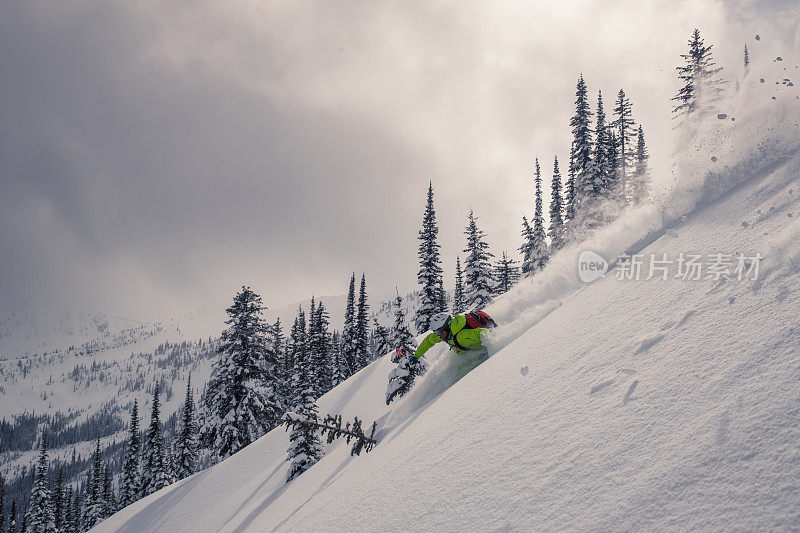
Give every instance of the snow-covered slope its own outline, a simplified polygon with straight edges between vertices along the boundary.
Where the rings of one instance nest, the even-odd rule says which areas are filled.
[[[800,387],[800,285],[800,141],[797,136],[798,105],[792,96],[767,109],[750,102],[751,112],[739,111],[736,124],[701,126],[705,141],[677,162],[676,183],[656,204],[633,212],[593,236],[590,242],[561,251],[544,272],[526,280],[487,309],[500,323],[490,347],[491,358],[470,372],[477,363],[439,350],[428,353],[433,366],[408,395],[386,408],[383,402],[387,375],[393,366],[384,356],[320,399],[320,411],[379,421],[379,445],[369,454],[350,458],[348,445],[334,442],[320,462],[290,484],[285,484],[287,435],[279,428],[224,462],[142,500],[101,523],[99,531],[167,531],[476,530],[791,529],[800,524]],[[673,263],[667,279],[647,279],[650,253],[676,261],[680,254],[762,254],[757,280],[681,279]],[[578,254],[587,247],[611,261],[625,251],[644,254],[645,267],[640,281],[617,280],[618,268],[587,286],[577,278]],[[744,88],[739,101],[753,100]]]

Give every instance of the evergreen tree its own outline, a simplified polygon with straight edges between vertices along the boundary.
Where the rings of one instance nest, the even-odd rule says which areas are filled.
[[[295,355],[295,365],[292,388],[294,392],[291,412],[286,416],[295,416],[305,420],[316,419],[318,411],[315,402],[317,391],[316,377],[313,371],[310,353],[306,350],[296,350]],[[290,468],[287,474],[287,482],[299,475],[316,463],[322,457],[323,452],[319,439],[314,432],[297,425],[290,434],[290,447],[288,451],[288,458],[291,462]],[[305,322],[301,309],[296,324],[296,331],[292,333],[298,338],[298,346],[302,343],[303,334],[300,332],[305,330]]]
[[[9,517],[9,526],[8,533],[17,533],[17,517],[16,500],[12,500]]]
[[[278,363],[271,345],[267,338],[267,328],[262,317],[264,309],[261,298],[248,287],[244,287],[235,297],[233,305],[226,310],[230,318],[226,322],[229,326],[222,334],[218,352],[219,358],[215,361],[205,395],[204,405],[208,413],[203,430],[206,435],[203,440],[212,443],[213,450],[222,458],[228,457],[256,440],[276,425],[271,419],[278,418],[282,410],[279,401],[275,374]]]
[[[535,166],[535,212],[533,221],[531,251],[528,268],[526,272],[528,274],[538,271],[544,268],[548,260],[548,254],[544,224],[543,213],[543,204],[541,182],[541,171],[538,159],[536,157]]]
[[[413,352],[416,348],[414,337],[410,330],[406,321],[405,312],[402,305],[402,299],[398,294],[394,302],[395,308],[395,319],[391,334],[391,343],[394,350],[400,350],[408,352]]]
[[[634,127],[634,121],[632,117],[632,106],[623,89],[620,89],[614,110],[615,118],[612,124],[616,137],[617,143],[618,163],[620,172],[619,179],[626,185],[631,175],[634,158],[634,152],[633,148],[636,131]]]
[[[63,513],[61,526],[58,529],[60,533],[73,533],[77,530],[73,526],[74,521],[73,510],[73,494],[72,487],[69,486],[64,488],[63,493]]]
[[[424,362],[410,355],[416,350],[416,344],[406,322],[405,313],[402,306],[402,299],[398,293],[395,303],[395,321],[392,330],[391,341],[395,350],[400,350],[406,354],[399,358],[396,351],[391,357],[392,362],[397,363],[397,367],[391,371],[388,377],[389,381],[386,394],[386,404],[389,405],[394,399],[402,396],[408,392],[413,385],[415,378],[426,370],[426,366]]]
[[[446,310],[446,298],[443,286],[443,271],[441,267],[440,246],[437,241],[438,231],[434,206],[434,195],[431,181],[428,191],[426,207],[422,223],[422,227],[418,235],[419,242],[418,253],[420,268],[417,276],[418,282],[421,286],[420,303],[414,321],[417,333],[423,333],[428,331],[431,317],[435,314]]]
[[[567,238],[566,231],[568,222],[574,220],[576,213],[576,197],[577,193],[576,182],[574,156],[574,145],[570,152],[570,158],[568,170],[568,177],[566,189],[566,194],[564,210],[564,218],[565,232],[564,239],[566,242]]]
[[[141,441],[139,429],[138,402],[135,398],[131,412],[131,419],[127,447],[123,464],[123,471],[120,486],[120,507],[123,508],[133,503],[138,500],[141,494]]]
[[[103,481],[103,499],[102,518],[107,518],[115,513],[117,509],[116,495],[115,495],[113,487],[113,477],[109,466],[107,463],[104,468]]]
[[[608,158],[609,134],[605,120],[605,116],[603,104],[602,93],[598,92],[597,110],[596,117],[596,138],[593,155],[589,171],[590,180],[584,183],[583,192],[588,199],[595,200],[601,197],[606,197],[612,185],[611,166]],[[590,221],[591,226],[593,222],[597,223],[598,221]]]
[[[86,530],[93,528],[103,517],[104,500],[102,489],[102,469],[100,443],[99,437],[93,457],[93,463],[87,475],[86,493],[83,501],[82,518],[82,527]]]
[[[274,375],[276,382],[276,390],[280,406],[280,414],[289,409],[291,385],[290,381],[291,372],[287,371],[286,360],[286,350],[280,318],[277,318],[275,323],[271,326],[270,331],[272,346],[275,355],[276,365]]]
[[[554,252],[560,249],[564,243],[564,227],[563,212],[564,208],[561,190],[561,178],[557,155],[554,159],[554,165],[553,176],[551,184],[551,202],[549,208],[549,212],[550,224],[548,230],[551,243],[551,250]]]
[[[177,454],[175,468],[175,476],[178,480],[183,479],[193,474],[197,471],[198,458],[199,454],[198,443],[198,430],[195,418],[195,410],[193,393],[191,387],[191,374],[188,379],[186,395],[181,416],[181,423],[176,447]]]
[[[609,185],[605,196],[613,201],[619,208],[623,208],[626,204],[625,183],[621,178],[620,154],[619,150],[620,146],[614,130],[609,130],[607,138],[606,153],[608,162],[609,180]]]
[[[373,317],[373,333],[374,339],[373,360],[383,356],[390,352],[392,348],[390,329],[384,326],[379,323],[376,317]]]
[[[356,313],[355,329],[356,349],[356,360],[360,369],[366,366],[369,361],[369,306],[367,302],[366,284],[365,275],[362,274],[357,308]]]
[[[151,494],[172,483],[171,468],[167,458],[163,432],[160,419],[159,385],[155,385],[151,413],[151,421],[146,434],[143,448],[142,483],[142,492],[143,496]]]
[[[496,294],[504,294],[519,280],[520,276],[519,268],[514,260],[507,257],[506,251],[504,251],[501,258],[498,262],[495,268],[496,290]]]
[[[309,350],[305,316],[304,312],[301,307],[298,307],[298,313],[295,319],[292,327],[287,345],[287,353],[293,364],[292,369],[288,373],[291,377],[292,382],[291,389],[291,394],[289,402],[289,412],[294,405],[296,392],[294,388],[295,384],[295,373],[299,359],[308,359]]]
[[[316,397],[320,397],[332,388],[332,371],[330,362],[331,342],[330,334],[328,330],[329,326],[329,316],[325,307],[321,300],[314,313],[313,328],[313,334],[309,329],[309,340],[311,349],[310,353],[312,368],[317,390]]]
[[[342,353],[347,369],[346,378],[356,373],[358,369],[357,360],[357,345],[355,323],[356,318],[355,301],[355,272],[351,276],[346,306],[344,326],[342,332]]]
[[[519,250],[522,255],[522,265],[521,270],[523,275],[527,275],[532,269],[532,258],[534,251],[535,240],[533,231],[525,215],[523,215],[522,226],[523,226],[522,231],[523,242],[519,249]]]
[[[346,380],[346,365],[343,359],[342,352],[342,343],[340,334],[335,330],[331,339],[331,353],[330,364],[331,386],[334,387]]]
[[[453,314],[459,314],[466,311],[465,297],[464,293],[463,276],[459,257],[457,257],[456,273],[455,282],[455,287],[453,295],[453,306],[452,310]]]
[[[465,295],[465,304],[471,308],[483,308],[491,301],[492,289],[492,272],[490,260],[493,256],[488,250],[490,246],[484,241],[485,235],[477,226],[474,214],[470,209],[468,225],[464,233],[467,237],[467,247],[463,250],[468,254],[465,263],[466,286]]]
[[[28,528],[27,527],[27,521],[28,515],[24,512],[21,509],[20,513],[21,517],[20,518],[20,525],[19,529],[20,533],[27,533]]]
[[[65,527],[65,504],[64,477],[63,466],[59,466],[57,473],[53,496],[54,523],[56,531],[64,531]],[[0,506],[2,506],[2,498],[0,498]],[[0,525],[0,531],[2,531],[2,527]],[[2,482],[0,479],[0,485]]]
[[[715,67],[711,52],[713,45],[705,46],[698,29],[695,28],[689,41],[689,52],[681,55],[686,64],[676,67],[678,77],[684,84],[672,100],[677,102],[673,108],[673,112],[678,116],[685,117],[699,111],[703,114],[709,114],[714,112],[714,104],[721,96],[724,82],[718,76],[722,69],[721,67]]]
[[[39,457],[35,469],[34,482],[25,518],[26,527],[22,530],[26,533],[57,533],[54,514],[53,503],[47,481],[48,467],[48,459],[46,433],[42,432],[41,447]]]
[[[638,135],[634,169],[630,187],[631,201],[634,205],[640,205],[649,197],[649,174],[647,161],[649,157],[645,142],[642,126],[640,125],[638,131]]]
[[[575,105],[576,111],[570,122],[573,135],[571,151],[572,162],[570,170],[574,175],[573,182],[574,193],[570,199],[570,210],[577,213],[578,207],[581,203],[586,190],[592,186],[592,154],[593,150],[592,135],[590,124],[592,114],[589,108],[587,87],[581,74],[577,84]]]
[[[11,511],[8,516],[8,533],[17,533],[17,500],[11,500]]]

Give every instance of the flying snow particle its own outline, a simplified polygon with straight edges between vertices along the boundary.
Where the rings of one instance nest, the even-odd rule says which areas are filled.
[[[765,83],[765,79],[764,78],[760,78],[760,83]]]
[[[672,229],[668,229],[666,233],[667,235],[673,238],[677,238],[679,237],[679,233],[674,229],[670,228]]]
[[[756,34],[755,37],[756,40],[759,41],[760,41],[760,35]]]
[[[520,368],[520,372],[522,376],[526,376],[529,372],[529,367],[526,365]]]
[[[718,119],[722,120],[726,119],[728,115],[724,113],[719,113],[717,116]]]
[[[716,162],[718,160],[716,156],[712,156],[711,159],[712,162]]]
[[[688,218],[686,215],[683,215],[681,218],[682,221],[685,222],[689,219]]]
[[[741,224],[742,227],[745,228],[749,227],[749,226],[748,222],[744,221],[742,221]]]
[[[777,56],[779,57],[776,57],[776,61],[782,61],[782,57],[781,56]]]
[[[791,195],[792,195],[794,191],[793,189],[789,189],[788,193]]]

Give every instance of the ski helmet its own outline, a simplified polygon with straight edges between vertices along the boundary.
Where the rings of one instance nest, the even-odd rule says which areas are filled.
[[[436,331],[444,327],[450,317],[448,313],[444,312],[440,312],[432,316],[430,322],[430,326],[431,330]]]

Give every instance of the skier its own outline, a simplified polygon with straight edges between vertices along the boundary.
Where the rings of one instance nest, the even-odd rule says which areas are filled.
[[[446,312],[437,313],[431,319],[430,324],[432,331],[422,342],[415,352],[408,356],[419,359],[432,347],[436,344],[443,341],[449,344],[451,350],[458,354],[483,348],[482,340],[486,333],[487,328],[496,326],[495,322],[489,315],[482,311],[477,310],[469,313],[456,315],[452,317]]]

